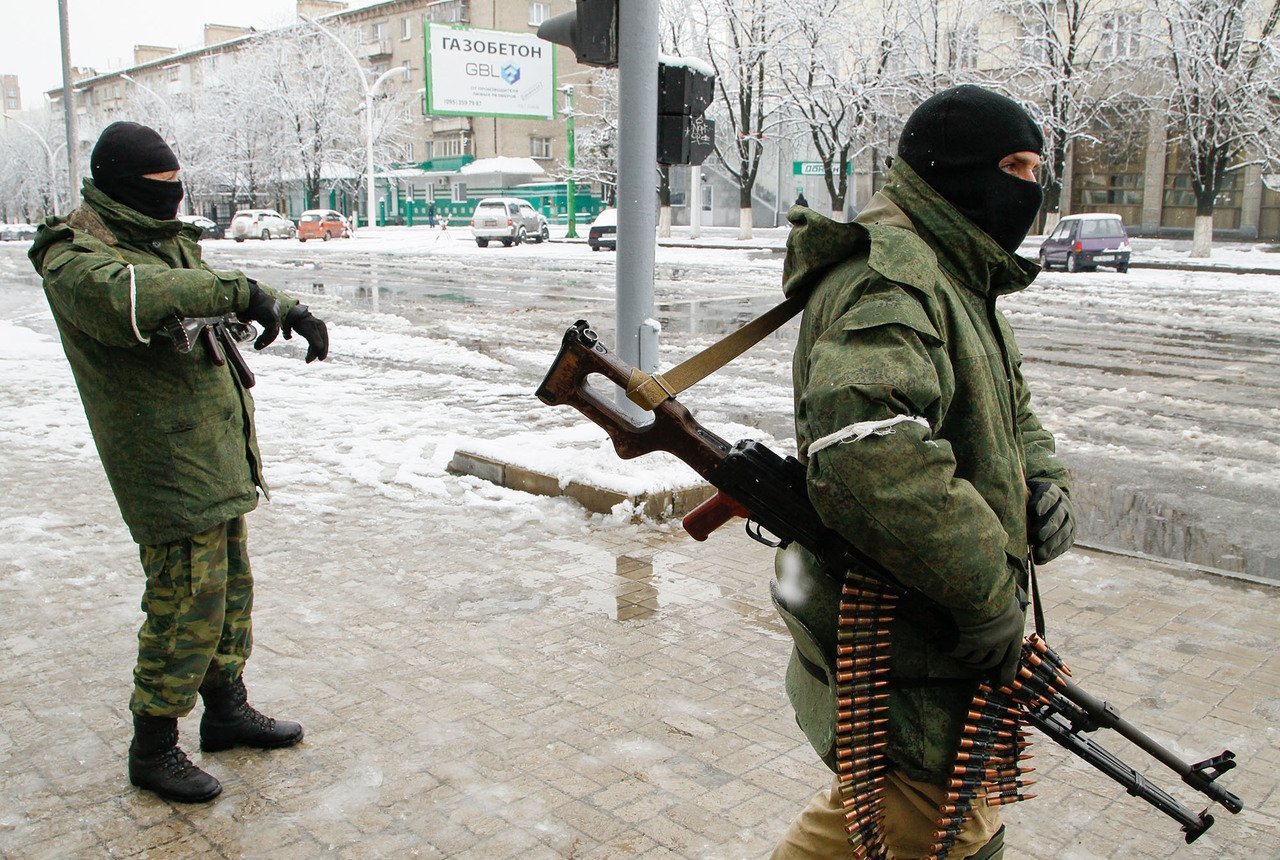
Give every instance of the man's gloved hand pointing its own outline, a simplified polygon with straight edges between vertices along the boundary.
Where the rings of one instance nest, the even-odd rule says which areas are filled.
[[[328,341],[327,328],[324,322],[311,314],[305,305],[298,304],[288,312],[283,323],[284,338],[291,340],[294,330],[308,342],[308,348],[306,358],[307,363],[317,360],[325,361],[328,351]]]

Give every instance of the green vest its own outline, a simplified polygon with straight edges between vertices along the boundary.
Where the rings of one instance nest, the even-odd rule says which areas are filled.
[[[912,778],[945,783],[976,675],[945,652],[955,618],[969,623],[994,618],[1009,602],[1016,584],[1025,585],[1027,481],[1044,478],[1066,487],[1066,472],[1054,455],[1054,441],[1032,413],[1012,330],[995,305],[997,296],[1025,288],[1039,271],[1034,264],[1010,255],[940,197],[899,158],[886,183],[853,224],[837,223],[807,209],[793,208],[783,287],[788,296],[810,289],[793,363],[797,444],[808,471],[809,494],[823,520],[913,588],[892,631],[889,757]],[[836,586],[808,553],[793,548],[791,563],[780,566],[775,600],[796,641],[786,686],[802,729],[830,766],[834,736],[833,666]],[[856,441],[840,442],[808,457],[810,443],[855,424],[913,418]],[[926,624],[913,619],[941,616],[952,623]]]
[[[246,308],[250,289],[243,273],[214,271],[202,261],[197,229],[178,220],[156,221],[110,199],[86,179],[82,205],[65,219],[50,217],[40,227],[29,256],[43,283],[104,469],[131,535],[140,545],[165,543],[195,534],[255,508],[258,486],[267,494],[253,423],[253,397],[240,384],[229,364],[215,366],[201,341],[187,354],[180,353],[163,330],[163,322],[173,316],[210,318]],[[297,302],[271,290],[286,311]]]

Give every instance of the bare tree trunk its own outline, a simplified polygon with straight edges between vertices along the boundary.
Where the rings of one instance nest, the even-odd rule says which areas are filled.
[[[1213,216],[1197,214],[1195,218],[1191,252],[1191,257],[1207,258],[1211,256],[1211,249],[1213,233]]]

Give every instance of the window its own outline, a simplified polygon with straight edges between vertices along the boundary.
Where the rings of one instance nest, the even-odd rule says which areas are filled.
[[[401,19],[401,41],[412,39],[413,31],[412,22],[410,18],[406,17]]]
[[[455,203],[465,203],[467,200],[467,186],[465,182],[459,182],[452,185],[451,190],[451,200]]]
[[[405,188],[405,200],[409,203],[413,203],[415,199],[415,188],[412,184],[408,184]],[[410,150],[412,150],[412,144],[410,144]]]
[[[1135,56],[1139,53],[1140,41],[1140,15],[1132,12],[1110,13],[1103,18],[1100,34],[1099,55],[1102,59],[1121,58]]]
[[[952,70],[968,69],[977,67],[978,51],[978,33],[976,25],[952,30],[948,33],[947,41]]]
[[[539,159],[550,159],[553,157],[552,152],[552,139],[549,137],[530,137],[530,154],[532,158]]]
[[[464,24],[469,22],[469,6],[467,0],[436,0],[428,5],[424,20],[435,23],[458,24]]]
[[[177,63],[164,68],[167,82],[178,82],[180,79],[180,74],[181,68]]]
[[[1034,20],[1027,23],[1021,38],[1020,53],[1023,60],[1035,64],[1042,64],[1048,62],[1050,55],[1050,44],[1051,37],[1047,29],[1046,22],[1042,20]]]
[[[538,26],[547,20],[550,15],[550,4],[546,2],[538,2],[538,0],[531,0],[528,3],[528,24],[531,26]]]
[[[468,136],[464,133],[439,137],[434,140],[434,157],[440,158],[461,156],[469,153],[470,149]]]
[[[372,41],[379,42],[388,39],[388,26],[386,21],[372,24]]]

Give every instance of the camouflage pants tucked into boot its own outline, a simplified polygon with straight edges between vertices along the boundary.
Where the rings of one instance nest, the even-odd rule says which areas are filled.
[[[215,685],[228,686],[239,678],[252,646],[251,618],[253,583],[247,551],[245,518],[239,517],[188,538],[166,544],[140,546],[140,557],[147,579],[141,607],[147,616],[139,632],[139,651],[130,706],[132,713],[150,716],[179,717],[190,713],[206,675]]]

